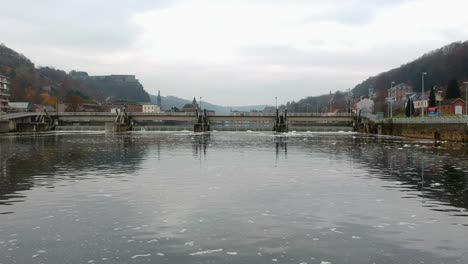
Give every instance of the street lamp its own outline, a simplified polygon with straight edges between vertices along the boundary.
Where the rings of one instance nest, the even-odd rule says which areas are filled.
[[[428,72],[422,72],[422,88],[421,103],[421,116],[424,117],[424,78],[427,73]]]
[[[202,110],[202,97],[200,95],[200,110]]]
[[[278,109],[277,104],[277,97],[275,97],[275,109]]]
[[[464,82],[465,86],[465,94],[466,98],[465,103],[465,115],[468,115],[468,82]]]

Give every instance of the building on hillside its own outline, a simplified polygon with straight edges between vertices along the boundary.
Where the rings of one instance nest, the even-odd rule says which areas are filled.
[[[377,96],[373,88],[374,87],[372,87],[368,89],[368,98],[372,100],[374,100]]]
[[[423,100],[419,99],[414,99],[413,104],[415,109],[419,109],[418,111],[422,111],[420,109],[423,108],[424,108],[426,111],[429,105],[428,104],[428,100],[426,99]]]
[[[404,83],[400,83],[400,84],[394,86],[388,89],[388,97],[392,98],[396,101],[394,102],[405,102],[407,98],[407,94],[413,93],[413,87]]]
[[[83,113],[84,112],[106,112],[104,111],[108,108],[99,104],[85,103],[84,103],[81,105]]]
[[[136,75],[103,75],[101,76],[89,76],[89,79],[94,80],[105,80],[119,82],[125,83],[136,82],[138,81],[135,76]]]
[[[439,103],[439,112],[445,115],[459,115],[466,114],[466,101],[460,98],[455,98],[453,99],[448,99],[444,100]]]
[[[35,104],[33,104],[33,111],[36,112],[44,112],[44,110],[48,112],[55,112],[56,109],[53,107],[49,105]]]
[[[9,102],[9,109],[8,111],[13,113],[22,112],[33,112],[34,110],[33,106],[31,103],[27,102]]]
[[[9,90],[10,82],[8,77],[1,75],[0,76],[0,113],[3,112],[7,112],[9,104],[9,96],[10,98]]]
[[[88,73],[83,71],[79,71],[73,70],[69,72],[69,76],[71,76],[71,78],[76,79],[88,79],[89,77]]]
[[[194,96],[192,103],[191,104],[189,103],[184,105],[182,109],[183,112],[196,112],[199,108],[198,104]]]
[[[436,90],[435,95],[437,104],[439,104],[439,102],[443,101],[444,97],[443,96],[443,91],[439,91],[441,90],[437,91]]]
[[[58,106],[58,112],[65,112],[68,106],[67,105],[63,103],[59,103]]]
[[[127,112],[142,112],[142,105],[138,103],[130,101],[124,100],[116,100],[107,105],[111,112],[115,112],[115,109],[117,109],[121,110],[126,109]]]
[[[145,113],[160,113],[161,111],[159,106],[158,105],[150,104],[142,104],[142,112]]]

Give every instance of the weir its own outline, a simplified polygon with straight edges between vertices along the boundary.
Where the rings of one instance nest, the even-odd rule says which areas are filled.
[[[106,123],[106,132],[127,132],[132,130],[132,123],[127,113],[127,111],[125,108],[121,111],[118,111],[118,109],[116,109],[116,113],[117,115],[114,122],[112,123]]]
[[[206,109],[202,110],[204,111],[199,110],[198,109],[196,113],[197,119],[197,123],[194,124],[193,129],[194,132],[206,132],[210,131],[210,125],[208,120],[207,113]]]
[[[287,113],[287,109],[284,109],[283,113],[281,114],[279,110],[280,109],[276,109],[276,114],[273,130],[274,131],[278,133],[286,133],[288,132]]]
[[[0,119],[0,133],[9,132],[41,132],[48,131],[54,129],[55,125],[55,121],[44,108],[44,112],[36,113],[18,113],[11,115],[2,115]]]
[[[118,112],[48,112],[39,113],[29,112],[0,115],[0,132],[35,132],[51,130],[105,130],[109,132],[123,132],[135,130],[191,130],[195,132],[206,132],[214,129],[218,130],[237,131],[253,130],[262,131],[272,131],[280,133],[284,133],[290,130],[305,131],[317,129],[324,132],[327,128],[351,131],[355,123],[355,114],[303,113],[290,113],[286,110],[279,110],[274,113],[235,113],[227,115],[214,115],[205,110],[199,110],[195,112],[178,112],[152,113],[130,112],[125,110]]]

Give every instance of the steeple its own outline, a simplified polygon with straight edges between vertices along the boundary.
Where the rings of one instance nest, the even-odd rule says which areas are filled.
[[[160,90],[158,90],[158,94],[156,99],[156,103],[161,109],[162,107],[161,103],[163,103],[161,101]]]
[[[199,107],[199,106],[195,98],[195,96],[192,101],[191,106],[193,109],[198,109]]]

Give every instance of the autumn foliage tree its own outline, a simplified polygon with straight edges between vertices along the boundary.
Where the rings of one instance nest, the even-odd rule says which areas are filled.
[[[55,107],[57,105],[58,101],[57,97],[53,96],[51,96],[47,93],[41,93],[40,95],[42,99],[42,103],[43,105],[47,105]]]
[[[71,95],[67,97],[65,102],[66,102],[67,105],[66,112],[76,112],[80,111],[80,107],[82,104],[82,98],[79,96],[75,95]]]

